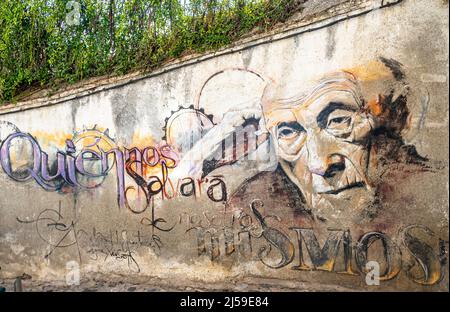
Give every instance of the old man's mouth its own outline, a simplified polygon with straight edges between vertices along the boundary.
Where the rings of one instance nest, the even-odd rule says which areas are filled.
[[[338,189],[329,190],[324,192],[318,192],[318,194],[327,194],[336,195],[344,191],[351,190],[349,189],[361,188],[365,187],[365,183],[361,181],[351,184],[350,184],[344,187],[342,187]]]

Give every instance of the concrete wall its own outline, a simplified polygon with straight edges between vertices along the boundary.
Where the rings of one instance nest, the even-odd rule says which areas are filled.
[[[299,23],[280,32],[254,38],[226,50],[170,65],[150,74],[3,108],[0,113],[0,278],[11,278],[27,272],[33,279],[74,282],[79,267],[81,279],[89,279],[94,272],[132,277],[145,276],[165,278],[176,284],[186,280],[204,282],[242,281],[253,277],[302,282],[303,288],[373,290],[448,290],[448,50],[448,2],[440,0],[406,1],[336,1],[331,9],[307,23]]]

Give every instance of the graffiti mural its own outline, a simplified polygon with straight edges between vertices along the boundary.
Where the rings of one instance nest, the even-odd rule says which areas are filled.
[[[405,191],[405,181],[419,187],[424,178],[441,171],[432,160],[419,154],[413,145],[406,143],[403,134],[412,125],[408,103],[411,89],[402,64],[395,60],[383,57],[358,66],[329,72],[297,84],[295,88],[247,68],[227,68],[213,74],[202,84],[192,105],[180,105],[173,110],[164,109],[165,118],[154,123],[162,126],[154,135],[131,146],[125,146],[100,125],[89,125],[64,135],[64,144],[53,142],[41,145],[42,138],[5,121],[0,122],[0,163],[9,183],[22,183],[32,190],[58,194],[59,205],[15,214],[17,225],[35,233],[45,248],[44,259],[57,257],[64,251],[72,251],[79,263],[115,262],[132,273],[140,273],[148,259],[182,259],[193,262],[203,259],[229,268],[249,263],[265,274],[287,278],[305,278],[307,272],[333,272],[337,281],[343,276],[361,286],[376,262],[381,282],[402,278],[416,285],[439,285],[445,279],[448,239],[432,229],[433,224],[421,222],[421,215],[427,213],[427,207],[419,207],[414,201],[414,190]],[[86,213],[67,204],[65,198],[74,198],[74,207],[80,198],[89,198],[87,206],[100,208]],[[97,202],[100,194],[116,195],[114,208]],[[116,227],[99,221],[99,217],[126,220]],[[253,92],[233,84],[233,80],[249,86]],[[45,149],[53,144],[52,153]],[[416,205],[413,213],[407,208]],[[220,87],[221,93],[213,93]]]

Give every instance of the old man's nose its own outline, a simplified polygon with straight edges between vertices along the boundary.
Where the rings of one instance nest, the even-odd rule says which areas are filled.
[[[310,172],[317,175],[324,176],[326,173],[328,169],[329,165],[329,160],[327,155],[322,155],[317,153],[311,152],[310,152],[308,156],[308,168]]]
[[[310,172],[314,174],[322,176],[326,178],[333,177],[336,173],[345,170],[345,158],[340,155],[335,154],[325,157],[318,157],[314,160],[309,163],[308,167]]]
[[[313,138],[307,141],[306,147],[308,152],[308,168],[311,173],[325,177],[331,176],[338,171],[342,171],[345,167],[345,158],[337,153],[333,152],[332,147],[329,142],[321,142],[317,138]]]

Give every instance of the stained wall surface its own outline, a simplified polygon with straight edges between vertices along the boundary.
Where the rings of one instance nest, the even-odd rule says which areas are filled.
[[[309,283],[358,290],[448,290],[448,1],[357,1],[345,14],[337,12],[324,20],[255,39],[219,53],[176,64],[146,76],[37,105],[20,103],[0,111],[0,278],[12,278],[25,272],[35,279],[61,281],[70,280],[73,270],[79,268],[81,280],[93,272],[131,276],[153,276],[171,280],[174,284],[185,279],[200,283],[260,277],[304,282],[306,290]]]

